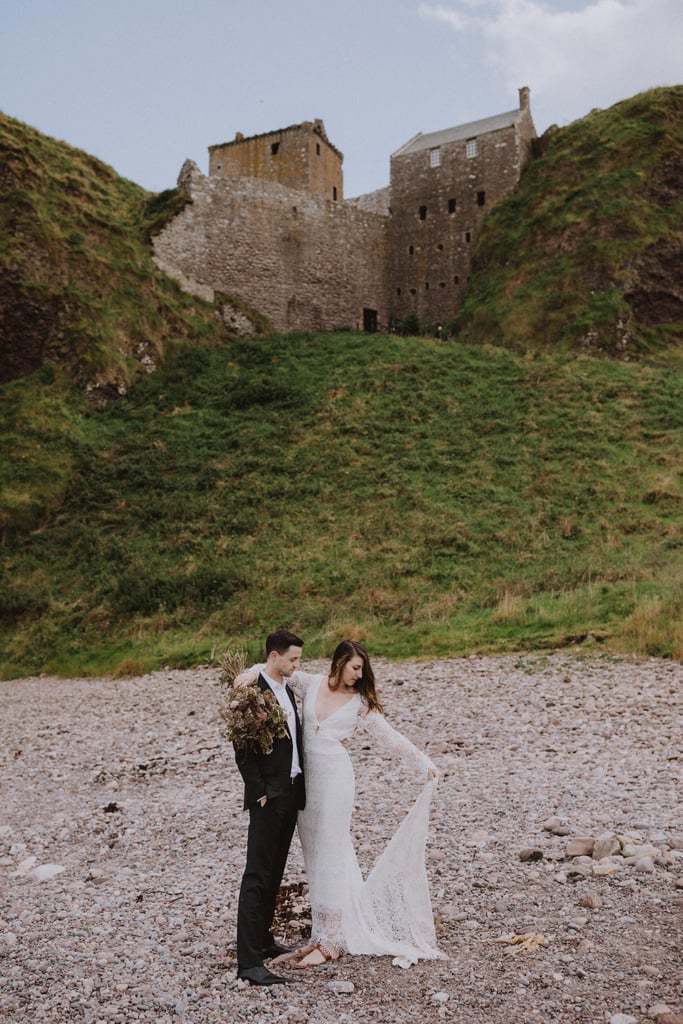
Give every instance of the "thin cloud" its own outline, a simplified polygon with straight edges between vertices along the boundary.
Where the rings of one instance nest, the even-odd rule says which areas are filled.
[[[679,0],[598,0],[575,10],[558,10],[543,0],[458,0],[452,5],[423,3],[418,9],[422,17],[445,24],[457,33],[477,37],[484,45],[484,58],[488,67],[500,76],[507,91],[511,92],[521,84],[529,85],[536,101],[559,123],[582,116],[595,106],[606,106],[653,86],[679,84],[681,77],[681,54],[683,50],[683,17]]]

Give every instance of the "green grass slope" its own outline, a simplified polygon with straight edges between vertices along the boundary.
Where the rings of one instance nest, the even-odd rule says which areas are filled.
[[[64,369],[95,401],[118,397],[140,374],[162,362],[167,346],[187,338],[215,340],[224,334],[213,306],[182,293],[177,285],[155,268],[148,239],[159,225],[187,202],[187,197],[175,190],[155,196],[117,175],[111,168],[80,150],[46,136],[0,112],[0,383],[23,377],[47,363]]]
[[[66,378],[41,372],[0,390],[0,475],[15,498],[4,503],[4,545],[0,550],[0,672],[8,677],[40,672],[138,672],[153,666],[204,663],[235,640],[257,645],[268,629],[286,624],[305,636],[308,654],[327,654],[344,634],[364,639],[377,655],[426,657],[474,652],[539,649],[579,643],[679,658],[683,653],[683,375],[674,355],[664,364],[634,364],[555,354],[521,355],[502,348],[346,333],[254,339],[181,351],[154,374],[140,379],[122,400],[96,413]],[[47,478],[31,516],[31,481],[66,459],[71,467],[68,488],[51,503]]]
[[[524,172],[518,190],[490,213],[473,256],[473,271],[465,301],[451,329],[461,338],[531,349],[555,347],[595,351],[627,359],[667,347],[683,346],[683,86],[656,89],[597,112],[543,138],[545,152]]]

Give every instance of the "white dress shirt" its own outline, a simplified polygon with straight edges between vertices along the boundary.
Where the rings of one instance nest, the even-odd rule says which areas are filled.
[[[301,768],[296,739],[296,716],[294,708],[287,692],[285,684],[276,682],[261,668],[261,673],[272,691],[281,707],[286,711],[288,727],[292,741],[292,757],[291,776],[292,780],[296,776],[301,773]]]

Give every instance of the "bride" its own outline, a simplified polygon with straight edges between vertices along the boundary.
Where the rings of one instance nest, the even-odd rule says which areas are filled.
[[[304,957],[295,965],[300,968],[316,966],[338,958],[342,950],[352,954],[393,955],[395,963],[405,967],[421,958],[439,958],[444,956],[435,946],[435,934],[425,864],[429,807],[439,773],[428,757],[389,725],[375,690],[374,674],[365,648],[353,640],[343,640],[334,652],[329,674],[314,675],[297,670],[288,681],[294,693],[303,700],[303,728],[307,799],[305,809],[299,812],[297,825],[302,845],[312,911],[311,944],[295,953]],[[365,880],[362,876],[350,834],[355,791],[354,771],[344,743],[358,727],[364,730],[374,747],[403,757],[426,778],[423,790]],[[234,684],[238,686],[252,684],[264,666],[258,665],[239,675]]]

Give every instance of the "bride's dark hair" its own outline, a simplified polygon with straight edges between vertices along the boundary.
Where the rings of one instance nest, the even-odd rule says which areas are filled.
[[[354,684],[354,688],[360,695],[369,710],[383,714],[383,709],[375,689],[375,679],[368,653],[360,643],[352,640],[343,640],[334,651],[329,676],[329,683],[330,689],[335,690],[340,686],[343,671],[347,663],[356,655],[363,660],[363,674],[360,680]]]

